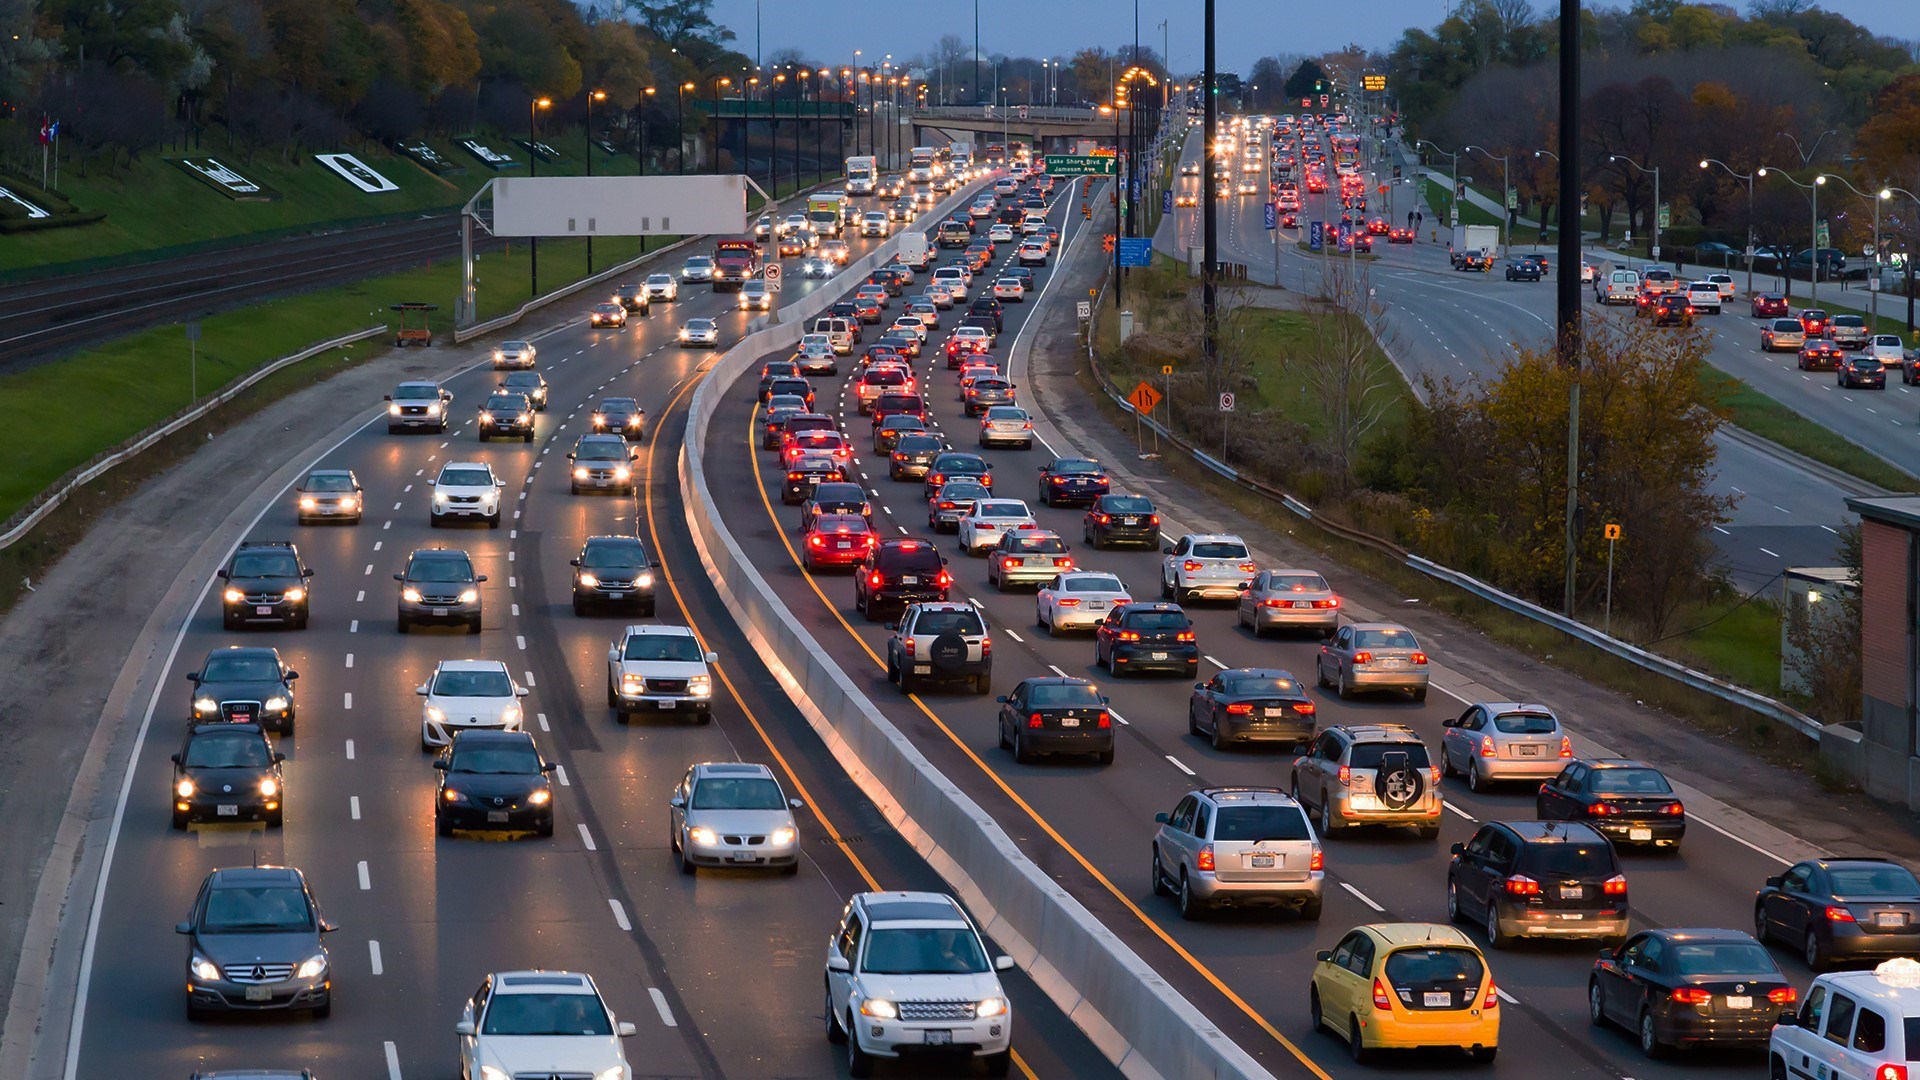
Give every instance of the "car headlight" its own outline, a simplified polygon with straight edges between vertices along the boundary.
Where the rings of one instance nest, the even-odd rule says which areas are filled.
[[[307,979],[316,978],[325,972],[327,968],[327,956],[323,953],[317,953],[301,963],[294,973],[296,978]]]
[[[711,845],[716,842],[716,835],[713,830],[705,827],[695,827],[689,830],[689,838],[694,844]]]
[[[313,497],[302,497],[299,501],[299,507],[303,510],[311,510],[316,508],[317,502]]]
[[[897,1019],[898,1015],[897,1007],[891,1001],[876,998],[863,1000],[859,1011],[864,1015],[882,1019]]]
[[[524,413],[519,414],[518,421],[524,423],[531,422],[533,418],[531,413]]]
[[[510,1074],[503,1070],[489,1065],[482,1065],[480,1072],[480,1080],[512,1080]]]
[[[238,603],[245,599],[243,591],[237,588],[227,588],[223,595],[225,601],[229,603]]]
[[[711,692],[711,677],[706,675],[697,675],[690,678],[688,684],[689,693],[694,696],[708,696]]]
[[[614,471],[615,478],[622,481],[627,480],[631,477],[631,472],[628,468],[624,467],[617,467]]]
[[[486,411],[480,411],[478,419],[481,424],[488,424],[492,423],[492,415]]]
[[[210,960],[201,956],[194,956],[190,963],[190,972],[197,978],[203,981],[217,981],[221,977],[219,968]]]
[[[181,798],[189,798],[195,793],[196,787],[194,783],[191,779],[181,779],[176,786],[176,793]]]
[[[602,1070],[595,1075],[595,1080],[628,1080],[629,1076],[626,1066],[618,1065]]]
[[[270,797],[279,794],[279,783],[274,779],[270,777],[262,780],[258,789],[262,795]]]
[[[445,503],[449,497],[445,492],[435,491],[434,500],[437,503]]]
[[[636,584],[641,587],[651,587],[653,584],[653,576],[649,573],[641,573],[636,578]]]
[[[476,601],[479,597],[477,589],[470,588],[462,591],[459,598],[462,603],[471,603]]]
[[[283,597],[290,602],[298,602],[304,599],[306,595],[304,588],[296,587],[287,589]]]
[[[340,499],[339,508],[345,511],[350,511],[355,509],[357,505],[357,499],[350,497]]]
[[[770,842],[775,845],[785,845],[793,842],[796,836],[796,830],[792,827],[783,827],[774,830],[770,836]]]
[[[522,718],[522,710],[517,706],[508,706],[501,712],[501,719],[504,724],[511,725],[518,724]]]
[[[445,714],[439,707],[432,705],[428,705],[425,709],[425,714],[428,720],[438,724],[445,721]]]
[[[441,411],[441,406],[437,403],[432,403],[427,406],[427,414],[430,416],[438,416]]]
[[[584,480],[588,478],[589,474],[589,470],[583,467],[576,467],[573,472],[575,480]]]
[[[503,359],[504,357],[502,350],[497,349],[493,351],[493,359],[497,361]]]
[[[1008,1008],[1006,999],[995,997],[981,1000],[976,1006],[976,1018],[984,1019],[1004,1015]]]
[[[217,710],[218,704],[216,700],[212,698],[196,698],[193,703],[196,712],[201,712],[210,713]]]
[[[529,801],[532,805],[543,806],[549,803],[551,799],[551,791],[544,789],[533,792],[529,797]]]
[[[285,711],[290,704],[288,698],[284,696],[274,696],[267,699],[264,703],[264,708],[268,711],[276,712]]]
[[[443,791],[442,796],[443,800],[449,803],[459,803],[464,797],[462,793],[455,789],[448,788]]]
[[[642,417],[638,415],[629,416],[626,422],[626,426],[631,427],[638,427],[642,422]]]
[[[689,331],[683,327],[679,332],[678,335],[681,339],[686,339],[689,335]]]
[[[596,575],[583,571],[578,576],[578,582],[581,586],[591,588],[598,585],[598,580]]]
[[[597,412],[593,413],[591,418],[593,423],[597,426],[604,425],[605,421],[605,417],[602,413]]]
[[[420,592],[416,589],[412,587],[405,587],[402,592],[402,599],[411,603],[417,603],[421,601],[422,597]]]
[[[398,403],[390,403],[388,410],[390,415],[396,416],[401,414],[402,408]]]
[[[623,672],[621,676],[622,684],[624,688],[632,690],[637,690],[641,688],[643,684],[643,676],[637,673],[629,672]]]

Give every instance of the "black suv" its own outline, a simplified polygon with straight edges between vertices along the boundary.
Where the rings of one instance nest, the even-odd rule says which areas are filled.
[[[496,437],[519,437],[525,442],[532,443],[535,433],[535,411],[531,401],[524,393],[502,391],[491,394],[479,408],[476,420],[476,430],[479,441],[484,442]]]
[[[200,670],[184,676],[195,687],[190,702],[190,715],[195,722],[255,723],[288,736],[294,733],[298,707],[290,684],[298,678],[298,673],[287,667],[275,648],[230,646],[210,651]]]
[[[305,566],[295,545],[289,541],[243,541],[218,576],[226,584],[222,592],[224,629],[233,630],[251,622],[271,622],[289,625],[295,629],[306,629],[310,610],[308,580],[314,572]]]
[[[462,550],[433,548],[416,550],[409,557],[405,572],[393,575],[400,584],[396,623],[398,632],[405,634],[416,624],[434,622],[464,625],[469,634],[478,634],[482,631],[483,601],[478,586],[487,580],[486,575],[476,574],[469,556]]]
[[[193,821],[262,821],[271,829],[283,825],[284,780],[281,767],[285,755],[274,750],[264,730],[257,724],[209,723],[190,725],[180,751],[172,755],[173,773],[172,828],[183,831]]]
[[[1450,921],[1479,920],[1492,947],[1503,948],[1516,937],[1599,937],[1616,944],[1628,934],[1628,886],[1611,843],[1594,828],[1579,822],[1510,821],[1484,823],[1469,843],[1452,845],[1446,899]]]
[[[1104,667],[1116,677],[1148,670],[1172,671],[1192,678],[1197,672],[1200,654],[1192,624],[1178,604],[1164,602],[1130,604],[1114,609],[1095,630],[1095,665]]]
[[[1000,300],[990,297],[981,297],[971,301],[966,312],[967,316],[990,317],[992,321],[992,331],[995,336],[1004,331],[1004,307]],[[963,320],[961,325],[970,325]]]
[[[588,537],[578,556],[569,562],[575,568],[572,592],[573,610],[576,615],[584,615],[593,606],[631,606],[641,617],[651,617],[655,611],[655,565],[642,541],[636,537],[602,535]]]
[[[892,538],[881,541],[873,547],[855,574],[855,608],[870,620],[880,620],[886,607],[922,602],[946,601],[952,580],[944,559],[937,551],[932,541],[919,538]]]
[[[1143,496],[1128,494],[1106,494],[1096,497],[1083,518],[1083,539],[1092,547],[1103,548],[1122,543],[1133,543],[1156,547],[1160,544],[1160,520],[1150,500]]]

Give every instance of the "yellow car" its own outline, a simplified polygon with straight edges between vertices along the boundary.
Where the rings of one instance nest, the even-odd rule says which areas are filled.
[[[1319,952],[1312,976],[1309,1005],[1313,1026],[1345,1039],[1356,1062],[1364,1062],[1380,1049],[1412,1050],[1451,1049],[1464,1051],[1473,1061],[1491,1062],[1498,1053],[1499,999],[1485,956],[1463,932],[1451,926],[1420,923],[1389,923],[1360,926],[1350,931],[1333,950]]]

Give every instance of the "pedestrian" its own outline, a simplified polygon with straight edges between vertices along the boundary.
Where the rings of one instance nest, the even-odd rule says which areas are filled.
[[[1416,227],[1423,227],[1424,223],[1424,212],[1420,210],[1416,210]]]

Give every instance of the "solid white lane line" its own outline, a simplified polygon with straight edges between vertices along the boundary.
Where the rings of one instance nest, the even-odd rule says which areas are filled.
[[[1515,1005],[1519,1004],[1518,1000],[1513,997],[1496,984],[1495,988],[1496,994],[1499,999],[1511,1005]]]
[[[1189,776],[1196,776],[1195,772],[1175,757],[1169,754],[1164,757],[1181,771]]]
[[[1477,822],[1476,818],[1462,810],[1450,802],[1443,801],[1443,807],[1470,822]]]
[[[384,1051],[387,1064],[389,1080],[403,1080],[395,1044],[391,1041],[385,1041],[384,1046]]]
[[[664,1025],[668,1027],[677,1027],[677,1023],[674,1018],[664,994],[659,988],[649,987],[648,992]]]
[[[550,732],[549,722],[545,713],[537,713],[536,716],[537,721],[543,732]]]
[[[369,866],[367,861],[362,860],[357,863],[357,873],[360,891],[369,891],[371,887],[370,880]]]
[[[616,922],[622,931],[631,931],[632,927],[624,908],[618,899],[609,898],[608,903],[613,914]]]
[[[564,765],[556,764],[555,774],[560,786],[567,787],[571,785],[567,775]]]
[[[584,846],[589,851],[593,851],[597,849],[592,837],[584,823],[577,823],[577,827]]]
[[[370,956],[371,973],[377,976],[383,974],[384,968],[379,942],[370,938],[368,943]]]
[[[1792,865],[1792,861],[1753,843],[1710,821],[1696,815],[1688,815],[1688,820],[1699,823],[1757,853],[1784,865]]]
[[[345,755],[348,760],[355,760],[355,747],[354,740],[350,738],[345,741]]]
[[[352,820],[360,820],[361,816],[360,804],[358,796],[350,796],[350,816]]]
[[[1349,893],[1377,913],[1385,913],[1384,908],[1354,886],[1342,880],[1341,886]]]

